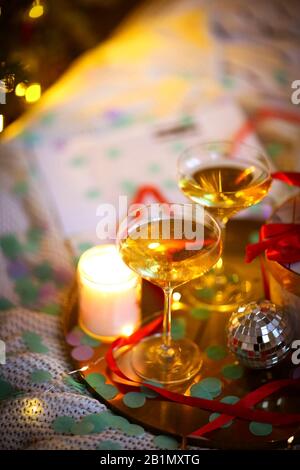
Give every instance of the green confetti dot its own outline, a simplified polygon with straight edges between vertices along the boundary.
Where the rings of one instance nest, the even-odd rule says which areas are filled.
[[[223,397],[220,401],[223,403],[228,404],[236,404],[240,399],[240,398],[236,396],[232,396],[231,395]]]
[[[213,377],[209,377],[204,379],[200,382],[199,382],[203,388],[207,389],[208,391],[213,392],[218,390],[222,388],[222,382],[217,378]]]
[[[190,126],[194,124],[194,120],[193,116],[189,115],[186,115],[182,116],[180,121],[181,125],[186,126]]]
[[[75,420],[71,417],[67,416],[59,416],[53,421],[52,426],[52,427],[56,433],[65,434],[67,434],[71,432],[71,428],[76,424]]]
[[[216,361],[221,360],[225,358],[227,354],[226,350],[223,346],[217,345],[212,345],[208,347],[207,347],[205,351],[208,358]]]
[[[266,149],[271,158],[276,158],[281,154],[283,153],[284,149],[284,145],[278,142],[271,142],[266,144]]]
[[[224,87],[224,88],[229,89],[233,89],[235,86],[235,82],[233,78],[234,77],[228,76],[224,76],[222,79],[222,83]]]
[[[93,427],[92,433],[100,433],[105,430],[106,426],[107,427],[104,421],[102,420],[100,415],[98,414],[92,414],[87,416],[82,419],[82,423],[92,423]]]
[[[115,398],[118,394],[119,393],[117,388],[114,386],[110,384],[101,384],[103,385],[97,386],[96,390],[103,398],[107,400],[111,400]]]
[[[287,75],[285,71],[286,70],[279,69],[274,71],[274,77],[277,82],[278,83],[283,86],[288,84],[288,80]]]
[[[4,297],[0,297],[0,311],[4,311],[9,309],[15,306],[14,305],[9,299],[8,299]]]
[[[48,382],[52,380],[52,377],[50,372],[42,369],[36,369],[31,373],[30,378],[31,382],[34,383],[38,384],[40,383],[44,383]]]
[[[225,396],[219,401],[222,403],[231,404],[235,404],[240,400],[239,397],[235,396]],[[209,422],[213,421],[219,417],[221,415],[218,413],[212,413],[209,418]],[[227,428],[231,426],[233,422],[233,420],[230,421],[222,426],[222,428]]]
[[[148,172],[152,174],[157,174],[161,172],[161,166],[159,164],[155,163],[151,163],[148,167]]]
[[[63,382],[66,383],[64,384],[70,387],[74,390],[81,393],[85,392],[86,390],[84,385],[74,379],[72,376],[68,375],[63,378]]]
[[[42,339],[37,333],[29,331],[25,331],[22,335],[23,340],[27,347],[31,352],[40,353],[46,353],[50,350],[43,344]]]
[[[171,329],[171,333],[172,337],[174,340],[178,340],[184,338],[186,334],[186,322],[185,318],[175,318],[172,320]]]
[[[21,137],[25,144],[29,145],[33,145],[39,142],[40,140],[40,136],[32,132],[26,131],[24,131],[21,135]]]
[[[146,401],[146,398],[144,394],[139,392],[127,392],[123,397],[123,402],[127,407],[132,408],[138,408],[143,407]]]
[[[252,434],[258,436],[267,436],[271,434],[273,430],[273,429],[272,425],[267,423],[251,422],[249,425],[249,429]]]
[[[174,180],[168,179],[169,180],[164,180],[162,184],[167,190],[171,190],[179,188],[177,186],[177,184]]]
[[[99,346],[101,343],[101,341],[93,338],[87,335],[85,335],[81,338],[80,342],[82,345],[86,345],[94,348]]]
[[[98,450],[122,450],[123,448],[123,447],[120,443],[109,440],[104,440],[106,441],[102,441],[97,447]]]
[[[81,420],[80,422],[76,422],[72,425],[71,429],[71,433],[75,435],[86,435],[92,433],[94,430],[94,424],[90,421]]]
[[[35,266],[34,271],[33,269],[35,276],[41,281],[45,281],[54,279],[53,278],[53,269],[48,261],[45,261],[39,264],[40,265]]]
[[[116,421],[117,416],[113,414],[110,410],[109,410],[99,413],[99,417],[101,420],[105,425],[106,426],[111,428],[118,427],[118,422],[119,424],[118,418]]]
[[[51,112],[52,113],[46,113],[41,117],[40,122],[45,125],[49,125],[53,123],[54,122],[56,118],[56,114]]]
[[[40,242],[42,238],[43,234],[43,230],[41,228],[37,227],[34,227],[30,229],[27,234],[27,238],[29,241],[36,242]]]
[[[217,419],[220,415],[219,413],[212,413],[209,417],[209,422],[211,422]],[[223,429],[227,428],[231,426],[233,422],[233,420],[232,420],[228,422],[222,426]]]
[[[14,235],[7,235],[0,238],[0,246],[5,256],[10,259],[16,259],[22,252],[22,246]]]
[[[157,397],[158,395],[155,391],[147,388],[148,387],[142,386],[140,387],[141,393],[143,393],[144,394],[146,398],[148,398],[152,399]]]
[[[25,245],[23,247],[24,252],[35,253],[39,250],[42,239],[43,233],[41,229],[39,228],[33,227],[35,228],[30,229],[27,234],[27,241]]]
[[[27,181],[20,181],[16,183],[13,188],[13,191],[16,195],[21,196],[25,195],[28,191],[29,188],[28,185]]]
[[[29,279],[24,278],[22,279],[18,279],[15,284],[15,290],[24,305],[29,306],[33,304],[37,299],[39,291],[38,287]]]
[[[108,149],[107,148],[106,155],[108,158],[113,160],[119,157],[120,157],[121,153],[120,149],[116,147],[112,147]]]
[[[172,450],[177,449],[178,447],[178,443],[174,438],[167,436],[163,435],[159,435],[155,437],[154,438],[154,444],[161,449]]]
[[[97,389],[96,388],[101,386],[105,384],[106,379],[104,375],[100,373],[94,372],[95,373],[91,373],[86,376],[86,380],[90,386],[91,385],[93,388]]]
[[[133,424],[128,424],[130,425],[126,428],[124,430],[125,433],[130,436],[134,436],[137,437],[143,435],[145,432],[144,428],[141,426]]]
[[[86,158],[84,156],[80,155],[72,158],[70,162],[72,166],[77,167],[81,167],[86,164]]]
[[[191,310],[190,312],[193,317],[200,320],[206,320],[210,318],[211,314],[212,313],[208,310],[204,308],[200,308],[196,307],[192,309]]]
[[[130,125],[134,123],[134,119],[133,116],[127,115],[124,115],[120,116],[116,119],[113,121],[112,126],[117,128],[130,126]]]
[[[200,384],[193,384],[190,390],[190,395],[193,397],[201,398],[209,400],[211,400],[215,397],[211,393],[202,387],[201,386]]]
[[[182,142],[174,142],[171,147],[171,150],[175,153],[177,154],[182,152],[186,147]]]
[[[241,378],[243,376],[244,372],[244,371],[243,367],[237,364],[228,364],[222,368],[222,375],[228,379],[236,380]]]
[[[259,231],[255,230],[253,231],[249,234],[249,235],[248,239],[250,243],[255,243],[259,242]]]
[[[222,389],[222,383],[218,378],[210,377],[209,377],[202,380],[198,383],[193,385],[191,388],[190,392],[191,396],[199,397],[200,398],[211,399],[216,398],[221,393]]]
[[[96,199],[100,197],[101,195],[101,191],[99,189],[95,188],[92,188],[88,190],[85,194],[85,196],[89,199]]]
[[[17,392],[16,391],[12,385],[8,382],[1,378],[0,379],[0,400],[4,400],[8,398],[10,398],[16,395]]]
[[[52,315],[56,316],[60,314],[60,312],[61,308],[59,304],[55,303],[51,303],[46,305],[41,308],[41,311],[50,315]]]
[[[124,432],[130,425],[129,421],[125,418],[121,416],[116,415],[112,415],[109,420],[109,427],[113,429],[118,429],[123,431]]]
[[[163,384],[152,381],[145,381],[144,384],[146,385],[142,385],[140,388],[142,393],[148,398],[156,398],[158,395],[159,394],[155,391],[147,387],[146,384],[149,384],[155,386],[159,388],[163,388]]]
[[[82,253],[87,250],[93,247],[93,244],[90,242],[82,242],[78,244],[78,248],[80,252],[81,253]]]
[[[196,290],[196,294],[197,298],[202,299],[211,300],[215,295],[215,289],[210,287],[205,287],[207,288],[204,288]]]
[[[121,187],[122,192],[123,192],[127,193],[131,195],[132,194],[136,191],[137,186],[135,182],[128,180],[123,180],[120,185]]]

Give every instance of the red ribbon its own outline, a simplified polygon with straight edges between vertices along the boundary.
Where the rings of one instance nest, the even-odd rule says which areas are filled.
[[[137,204],[141,203],[145,201],[147,197],[151,196],[153,199],[160,203],[167,203],[167,201],[162,193],[155,187],[151,185],[144,185],[139,188],[136,193],[131,202],[131,204]]]
[[[268,259],[274,261],[284,264],[294,263],[300,261],[300,224],[289,224],[277,223],[275,224],[267,224],[262,226],[260,232],[260,241],[257,243],[248,245],[246,248],[246,262],[249,263],[258,256],[265,252]]]
[[[206,433],[218,428],[227,422],[235,418],[240,418],[249,421],[255,421],[268,423],[275,425],[282,426],[296,424],[300,424],[300,414],[293,414],[263,411],[263,410],[252,409],[253,406],[268,396],[284,388],[291,386],[300,388],[300,380],[288,379],[275,381],[264,385],[256,390],[251,392],[237,403],[233,405],[222,403],[217,400],[210,400],[188,396],[167,390],[151,384],[138,382],[126,376],[120,369],[115,358],[115,354],[119,348],[126,346],[131,347],[145,337],[156,332],[161,327],[163,318],[159,316],[145,326],[140,329],[128,338],[119,338],[113,342],[106,354],[106,361],[112,376],[112,381],[131,387],[139,387],[142,385],[152,390],[165,399],[186,405],[203,409],[212,412],[216,412],[222,414],[219,418],[192,433],[193,436],[201,436]]]
[[[293,224],[278,223],[274,224],[267,224],[262,226],[260,232],[260,240],[258,243],[246,245],[246,262],[249,263],[258,256],[265,252],[268,259],[274,261],[284,264],[294,263],[300,261],[300,224]],[[290,185],[300,187],[300,172],[276,172],[272,174],[273,179],[277,179]]]
[[[262,386],[248,394],[237,403],[233,405],[222,403],[216,400],[208,400],[179,394],[144,382],[143,386],[153,390],[162,397],[168,400],[213,412],[221,413],[217,419],[190,434],[195,437],[199,437],[219,428],[234,418],[239,418],[250,421],[264,422],[279,426],[291,425],[300,423],[300,414],[291,414],[265,411],[254,409],[252,407],[274,393],[291,386],[300,389],[300,380],[286,379],[271,382]],[[296,224],[270,224],[262,227],[260,243],[248,245],[246,261],[249,262],[266,250],[269,258],[277,261],[283,259],[287,263],[300,259],[300,226]],[[163,320],[160,316],[127,338],[119,338],[113,342],[106,355],[107,364],[112,375],[112,380],[120,384],[131,387],[140,387],[141,383],[133,380],[126,376],[120,369],[115,358],[115,354],[119,348],[126,346],[131,347],[145,337],[156,332],[161,326]],[[249,121],[239,130],[234,139],[238,144],[246,135],[255,130],[257,124],[260,120],[268,118],[280,118],[291,122],[300,123],[300,115],[279,110],[270,110],[266,109],[260,111],[253,120]],[[139,190],[132,203],[141,202],[149,193],[160,202],[167,202],[162,194],[155,188],[151,186],[144,186]],[[300,186],[300,173],[284,172],[274,172],[272,177],[291,185]]]

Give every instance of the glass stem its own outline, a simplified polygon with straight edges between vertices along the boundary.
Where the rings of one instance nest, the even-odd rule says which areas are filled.
[[[171,345],[171,318],[172,300],[173,288],[169,286],[163,290],[164,292],[164,308],[163,329],[163,345],[165,350],[166,350],[170,349]]]
[[[226,240],[226,235],[227,219],[220,221],[219,224],[221,228],[222,234],[222,238],[223,252],[224,252]],[[214,269],[216,270],[214,271],[220,274],[223,272],[224,268],[224,259],[222,255],[219,260]]]

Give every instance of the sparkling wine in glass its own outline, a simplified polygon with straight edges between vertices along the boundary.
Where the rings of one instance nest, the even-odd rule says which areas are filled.
[[[200,352],[197,345],[187,338],[176,340],[172,339],[171,332],[171,309],[172,295],[174,288],[201,275],[209,270],[219,260],[221,253],[221,231],[217,222],[204,209],[200,212],[194,204],[155,204],[151,206],[144,206],[140,209],[132,211],[121,225],[118,234],[118,242],[120,253],[125,263],[143,278],[163,288],[165,300],[164,309],[163,332],[144,339],[133,348],[132,355],[132,364],[136,373],[144,379],[166,384],[178,383],[188,380],[198,372],[202,364]]]
[[[201,144],[185,151],[178,163],[178,175],[179,187],[188,198],[204,207],[219,220],[223,228],[223,239],[224,239],[226,225],[229,219],[240,211],[260,202],[268,192],[272,181],[268,161],[260,150],[244,144],[236,144],[230,141],[221,141]],[[197,298],[209,307],[230,310],[243,301],[249,295],[250,283],[242,280],[236,271],[225,269],[221,258],[214,271],[203,277],[198,285]],[[201,300],[201,291],[205,294]],[[207,296],[208,291],[211,295]]]

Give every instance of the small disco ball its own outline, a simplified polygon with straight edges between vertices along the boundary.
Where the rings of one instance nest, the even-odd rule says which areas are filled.
[[[286,312],[280,306],[276,305],[269,301],[264,300],[259,302],[250,302],[249,304],[239,307],[238,311],[232,314],[229,320],[228,327],[228,347],[237,357],[242,364],[253,369],[267,369],[273,367],[285,358],[290,349],[293,338],[293,332],[290,318]]]

